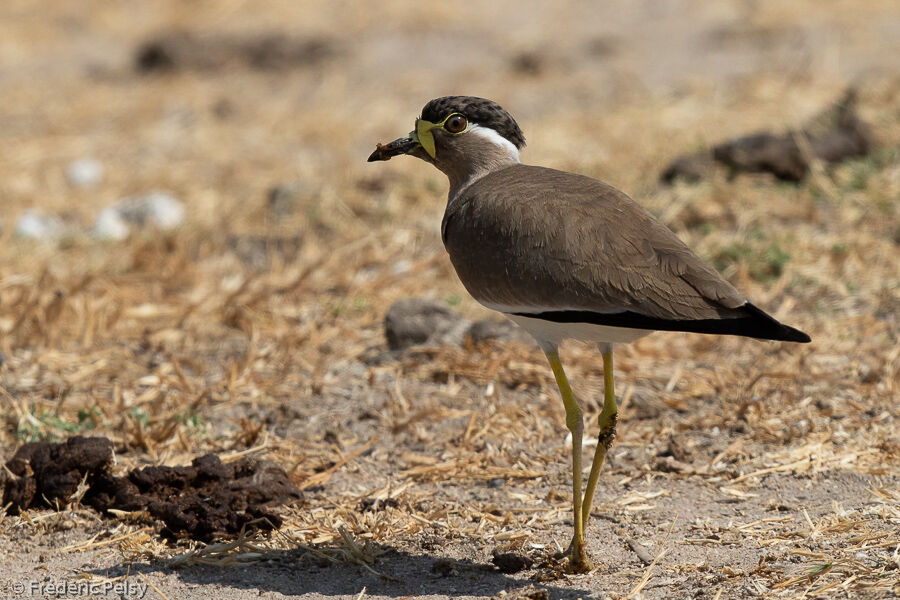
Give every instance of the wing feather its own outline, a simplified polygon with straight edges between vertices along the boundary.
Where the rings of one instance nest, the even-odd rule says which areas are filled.
[[[442,227],[445,245],[462,282],[477,300],[490,304],[550,309],[557,308],[602,312],[627,311],[659,319],[688,320],[740,317],[746,299],[729,283],[691,251],[673,232],[627,195],[606,184],[590,178],[541,167],[518,165],[488,174],[449,202]]]

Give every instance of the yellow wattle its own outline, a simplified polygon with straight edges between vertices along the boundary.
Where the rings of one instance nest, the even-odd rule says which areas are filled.
[[[431,130],[440,125],[421,119],[416,119],[416,129],[415,133],[418,142],[428,154],[431,158],[435,158],[436,154],[435,143]]]

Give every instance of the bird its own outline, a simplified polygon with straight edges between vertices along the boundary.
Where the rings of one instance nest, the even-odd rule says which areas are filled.
[[[641,205],[616,188],[587,176],[521,163],[520,154],[526,139],[516,120],[495,101],[471,96],[443,96],[427,102],[409,135],[377,146],[367,161],[384,161],[405,154],[435,165],[449,180],[448,200],[441,225],[441,238],[459,279],[475,301],[505,315],[534,337],[546,356],[565,407],[566,425],[571,434],[573,537],[567,549],[559,555],[569,571],[584,573],[593,568],[585,546],[585,533],[602,465],[615,436],[618,410],[613,381],[613,346],[630,343],[655,331],[680,331],[802,343],[811,342],[808,334],[784,324],[758,308]],[[586,484],[582,480],[583,411],[567,379],[559,354],[560,343],[567,338],[596,344],[603,359],[604,401],[598,420],[598,441]]]

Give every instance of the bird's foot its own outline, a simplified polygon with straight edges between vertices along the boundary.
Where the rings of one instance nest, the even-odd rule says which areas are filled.
[[[589,573],[593,568],[593,566],[588,558],[583,545],[579,546],[574,546],[568,555],[568,560],[566,566],[566,571],[573,573]]]
[[[574,537],[565,551],[554,553],[553,558],[558,560],[565,559],[567,560],[565,568],[567,572],[574,573],[588,573],[594,568],[588,557],[583,544],[576,544]]]

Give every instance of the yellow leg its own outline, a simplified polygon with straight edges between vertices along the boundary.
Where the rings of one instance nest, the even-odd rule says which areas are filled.
[[[583,530],[587,528],[595,489],[608,450],[614,440],[617,420],[617,407],[614,390],[612,348],[603,352],[604,374],[604,404],[599,419],[599,426],[600,430],[596,449],[585,491],[582,508]]]
[[[587,572],[592,568],[586,556],[584,545],[584,518],[582,514],[582,447],[583,425],[582,411],[572,391],[559,358],[556,346],[544,349],[559,388],[566,411],[566,424],[572,435],[573,491],[574,537],[569,550],[569,569],[578,572]]]

